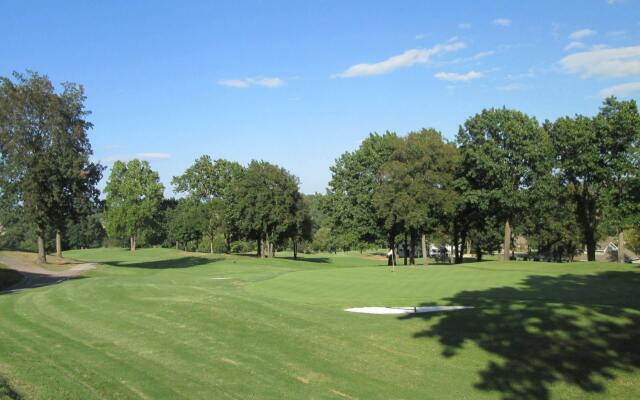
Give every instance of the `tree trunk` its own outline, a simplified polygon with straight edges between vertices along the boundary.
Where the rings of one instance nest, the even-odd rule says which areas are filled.
[[[482,249],[478,246],[476,249],[476,259],[478,262],[482,261]]]
[[[411,249],[410,253],[410,257],[409,261],[410,265],[415,265],[415,248],[416,240],[415,233],[413,230],[410,235],[410,249]]]
[[[266,256],[265,251],[266,253],[265,246],[265,241],[264,239],[260,239],[259,251],[259,255],[261,258],[265,258]]]
[[[56,252],[56,256],[59,258],[63,258],[62,253],[61,237],[61,233],[60,230],[56,230],[55,236]]]
[[[421,238],[422,256],[423,260],[423,264],[424,266],[428,266],[429,262],[428,257],[429,257],[427,244],[426,235],[422,233]]]
[[[404,235],[404,241],[403,246],[404,246],[403,250],[404,262],[405,267],[408,263],[408,245],[407,236],[407,232],[405,232]]]
[[[623,230],[620,230],[618,237],[618,261],[619,263],[623,263],[625,262],[624,251],[624,235]]]
[[[175,246],[177,251],[178,249],[179,251],[179,243],[177,240]]]
[[[135,236],[131,236],[130,239],[130,250],[131,252],[135,252],[136,250],[136,240]]]
[[[261,257],[261,239],[257,239],[257,253],[256,255],[257,257]]]
[[[38,257],[38,262],[41,263],[47,263],[46,254],[43,235],[42,232],[39,232],[37,237]]]
[[[210,240],[210,254],[213,254],[214,253],[213,246],[213,235]]]
[[[507,219],[505,222],[504,243],[503,242],[504,249],[504,253],[503,260],[505,261],[509,261],[510,259],[511,247],[511,228],[510,221],[507,217]]]
[[[271,258],[273,258],[274,253],[274,249],[272,241],[271,243],[270,241],[268,246],[269,250],[269,254],[268,257]]]
[[[587,253],[587,257],[588,261],[596,261],[596,242],[594,238],[590,238],[586,240]]]
[[[293,245],[294,259],[297,259],[297,240],[294,239],[293,241]]]

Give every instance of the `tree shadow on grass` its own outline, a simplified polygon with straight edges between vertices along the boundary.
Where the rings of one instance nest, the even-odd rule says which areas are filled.
[[[276,258],[282,259],[305,262],[316,263],[330,263],[330,259],[327,257],[301,257],[295,258],[291,256],[286,256],[282,257],[278,257]]]
[[[636,371],[640,366],[640,273],[631,272],[606,272],[595,275],[530,276],[518,287],[503,287],[477,291],[464,291],[446,300],[451,304],[476,307],[472,309],[436,314],[415,314],[399,318],[421,318],[430,322],[430,327],[415,334],[415,338],[436,338],[443,345],[443,356],[453,357],[463,350],[466,342],[471,342],[492,355],[499,356],[500,361],[490,361],[479,373],[479,380],[474,386],[481,390],[501,393],[503,399],[550,399],[551,384],[563,383],[577,387],[585,392],[600,393],[605,391],[605,381],[616,379],[616,373]]]
[[[22,398],[19,394],[19,393],[14,390],[4,378],[0,377],[0,399],[6,399],[19,400]]]
[[[18,273],[22,276],[19,282],[11,286],[0,289],[0,295],[12,293],[27,289],[43,287],[62,283],[70,280],[85,279],[85,276],[58,276],[22,271]]]
[[[153,269],[176,269],[193,267],[216,262],[223,260],[223,257],[214,258],[194,256],[187,256],[178,258],[139,262],[121,261],[102,261],[99,263],[103,264],[118,267],[140,268]]]

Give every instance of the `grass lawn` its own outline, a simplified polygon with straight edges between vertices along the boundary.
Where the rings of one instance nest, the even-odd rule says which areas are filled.
[[[118,248],[66,252],[65,257],[104,264],[83,278],[41,288],[0,295],[0,382],[6,380],[5,390],[13,390],[23,398],[56,399],[132,398],[153,399],[538,399],[640,399],[640,267],[633,265],[572,263],[566,264],[491,261],[454,266],[400,267],[394,274],[384,267],[385,261],[355,254],[307,256],[299,261],[283,258],[263,260],[247,256],[211,256],[166,249],[140,249],[134,254]],[[471,305],[474,309],[409,317],[405,316],[352,314],[342,311],[346,307],[436,305]]]

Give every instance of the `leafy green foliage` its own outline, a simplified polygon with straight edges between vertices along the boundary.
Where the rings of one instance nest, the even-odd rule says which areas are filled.
[[[125,163],[121,161],[115,161],[109,179],[105,188],[106,200],[105,220],[107,233],[112,237],[132,239],[132,249],[135,249],[135,240],[140,236],[144,236],[153,226],[155,218],[158,216],[164,188],[160,182],[158,174],[150,168],[148,162],[135,159]]]

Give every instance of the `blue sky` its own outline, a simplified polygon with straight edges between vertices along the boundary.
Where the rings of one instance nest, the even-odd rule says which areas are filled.
[[[452,140],[463,120],[487,107],[514,107],[542,120],[575,113],[594,114],[605,94],[616,94],[624,98],[640,98],[640,0],[522,1],[217,1],[108,1],[0,1],[0,76],[29,69],[48,75],[54,82],[72,81],[84,84],[94,129],[90,133],[96,159],[109,166],[116,159],[145,158],[158,170],[171,196],[170,177],[181,173],[202,153],[247,163],[250,159],[262,159],[279,164],[300,177],[303,192],[323,192],[330,177],[329,168],[341,153],[355,149],[369,132],[391,130],[401,134],[424,127],[435,127]]]

